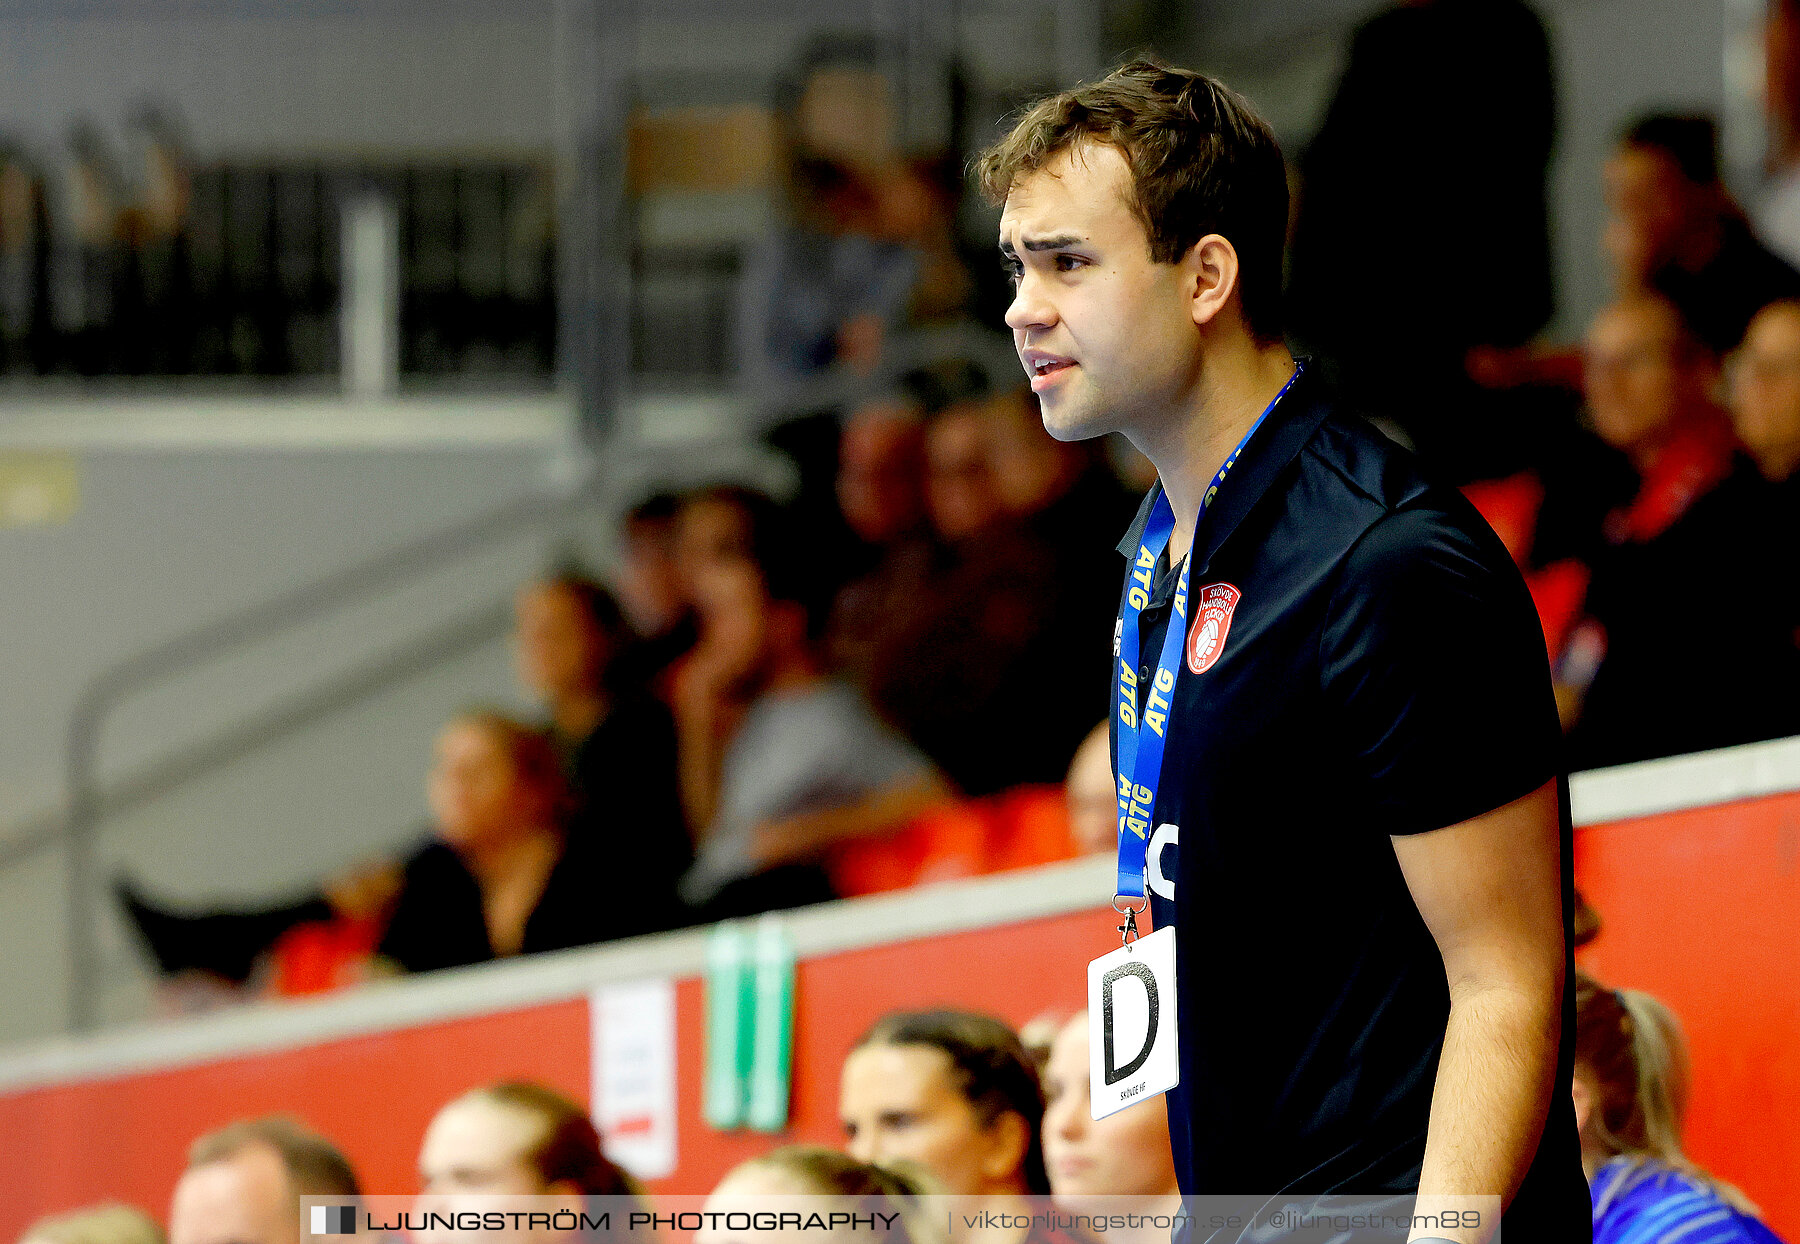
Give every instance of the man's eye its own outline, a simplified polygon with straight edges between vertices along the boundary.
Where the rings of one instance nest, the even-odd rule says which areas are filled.
[[[1084,261],[1079,257],[1067,254],[1058,254],[1055,258],[1056,267],[1058,271],[1067,272],[1072,271],[1081,266]]]

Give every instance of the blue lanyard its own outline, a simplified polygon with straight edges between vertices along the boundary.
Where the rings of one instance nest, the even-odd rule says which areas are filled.
[[[1146,859],[1174,692],[1185,639],[1191,548],[1182,565],[1169,620],[1151,688],[1139,712],[1140,614],[1150,601],[1156,565],[1175,527],[1172,507],[1159,483],[1157,499],[1142,536],[1120,617],[1116,710],[1118,717],[1116,772],[1119,815],[1117,888],[1114,897],[1144,897]],[[1226,459],[1203,496],[1195,530],[1232,468],[1258,429],[1297,380],[1304,365],[1298,362],[1293,375]]]

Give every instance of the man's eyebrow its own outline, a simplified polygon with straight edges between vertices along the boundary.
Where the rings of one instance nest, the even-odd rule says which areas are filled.
[[[1044,238],[1027,238],[1022,240],[1023,249],[1034,252],[1057,250],[1079,245],[1085,240],[1078,235],[1062,234]],[[1017,252],[1010,241],[1003,240],[999,243],[1000,251],[1009,256],[1015,256]]]

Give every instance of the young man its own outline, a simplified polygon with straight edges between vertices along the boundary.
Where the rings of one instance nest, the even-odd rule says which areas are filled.
[[[1282,345],[1279,298],[1287,197],[1284,164],[1271,132],[1242,99],[1207,77],[1142,61],[1033,106],[979,167],[985,191],[1003,206],[999,239],[1016,287],[1006,318],[1052,434],[1068,440],[1121,431],[1156,465],[1160,477],[1121,548],[1132,561],[1119,631],[1140,641],[1115,661],[1114,766],[1124,792],[1119,831],[1150,838],[1147,871],[1156,926],[1176,928],[1181,1082],[1168,1096],[1171,1139],[1184,1192],[1262,1197],[1331,1193],[1417,1194],[1420,1215],[1461,1196],[1500,1196],[1508,1240],[1587,1240],[1589,1211],[1568,1097],[1570,841],[1558,777],[1559,731],[1540,631],[1528,596],[1503,547],[1457,493],[1426,481],[1412,458],[1334,404]],[[1150,737],[1167,740],[1158,772],[1117,772],[1122,736]],[[1487,1240],[1496,1224],[1413,1227],[1412,1239]],[[1382,251],[1405,239],[1367,238],[1367,280],[1380,282]],[[1130,801],[1154,785],[1150,816]]]

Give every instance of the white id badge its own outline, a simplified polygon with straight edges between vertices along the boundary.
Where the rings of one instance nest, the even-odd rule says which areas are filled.
[[[1177,1086],[1179,1074],[1176,1020],[1175,929],[1166,927],[1091,962],[1088,967],[1088,1009],[1090,1048],[1090,1096],[1092,1117],[1097,1120]]]

